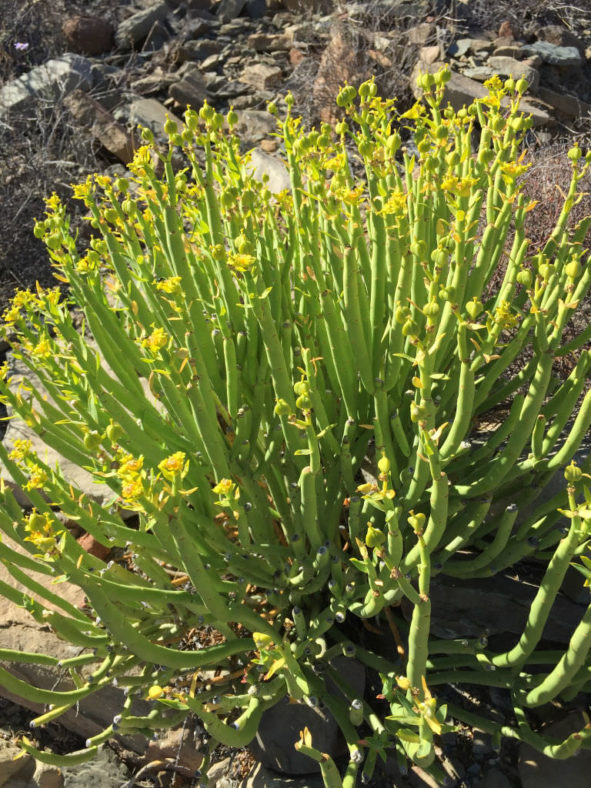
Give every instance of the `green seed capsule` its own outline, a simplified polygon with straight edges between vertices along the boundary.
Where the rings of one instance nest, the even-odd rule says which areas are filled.
[[[275,415],[280,416],[289,416],[291,412],[290,406],[286,400],[282,399],[278,399],[276,404],[274,410]]]
[[[96,431],[92,431],[87,433],[84,437],[83,441],[85,449],[89,451],[93,451],[97,449],[100,445],[102,438],[100,434]]]
[[[524,269],[517,274],[516,278],[518,283],[527,289],[531,288],[533,281],[533,275],[531,269]]]
[[[385,474],[389,473],[391,467],[389,459],[385,456],[382,456],[377,464],[379,470],[381,474]]]
[[[303,394],[296,399],[296,406],[302,410],[306,410],[311,408],[311,398],[307,395]]]
[[[565,266],[565,271],[568,277],[573,280],[578,278],[582,272],[582,268],[581,263],[577,260],[573,260]]]
[[[107,437],[112,443],[116,443],[123,435],[123,430],[121,426],[117,424],[112,423],[107,427],[106,432]]]
[[[583,474],[581,469],[572,461],[567,467],[564,472],[564,476],[567,482],[571,484],[579,482],[582,478]]]
[[[365,543],[369,548],[373,548],[381,546],[385,541],[386,537],[384,533],[378,529],[370,525],[368,526],[365,538]]]
[[[466,304],[466,311],[472,320],[476,319],[477,316],[482,312],[483,308],[482,302],[475,298]]]

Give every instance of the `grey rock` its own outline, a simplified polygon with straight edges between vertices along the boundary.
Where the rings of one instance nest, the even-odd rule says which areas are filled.
[[[448,52],[451,55],[455,57],[461,57],[469,53],[473,53],[490,50],[492,46],[492,42],[488,39],[476,38],[462,38],[457,40],[449,47]]]
[[[22,752],[21,748],[11,742],[0,737],[0,788],[10,788],[16,780],[25,782],[31,779],[35,771],[35,761],[30,755],[26,754],[16,760],[17,756],[21,756]]]
[[[207,96],[207,90],[205,81],[200,73],[195,68],[185,75],[181,80],[173,84],[169,88],[169,95],[178,103],[185,107],[188,105],[196,109],[200,108],[203,104]]]
[[[239,79],[246,84],[250,85],[256,89],[265,90],[280,83],[283,77],[282,69],[262,63],[256,63],[245,68],[242,73]]]
[[[248,144],[255,143],[277,131],[277,124],[275,118],[265,111],[248,109],[240,112],[237,127],[241,140]]]
[[[524,57],[524,52],[522,47],[515,44],[497,47],[493,51],[493,56],[514,58],[519,60]]]
[[[520,749],[519,762],[519,773],[521,780],[522,788],[557,788],[557,786],[568,786],[568,788],[588,788],[591,769],[591,750],[580,750],[576,755],[564,760],[558,760],[550,758],[538,752],[528,745],[522,744]],[[581,712],[572,712],[563,719],[546,727],[541,734],[555,740],[562,740],[572,733],[582,730],[585,726],[585,720]]]
[[[568,118],[575,118],[585,116],[591,114],[591,105],[575,96],[564,93],[557,92],[546,87],[540,86],[537,90],[536,94],[541,100],[550,105],[558,112]]]
[[[39,788],[64,788],[64,773],[57,767],[44,764],[39,762],[35,771],[34,780],[38,787]]]
[[[300,740],[300,732],[306,727],[311,731],[313,747],[334,757],[338,756],[342,749],[344,743],[341,738],[337,723],[327,709],[319,705],[313,707],[305,703],[291,703],[285,698],[263,714],[256,736],[250,747],[257,758],[266,768],[289,775],[313,774],[319,771],[318,764],[296,750],[293,745]],[[365,671],[362,665],[355,660],[337,656],[331,663],[342,679],[350,688],[355,697],[362,698],[365,690]],[[342,697],[341,693],[329,679],[326,684],[329,693]]]
[[[538,589],[535,585],[506,576],[459,580],[439,575],[433,578],[431,591],[432,609],[432,635],[446,638],[469,637],[480,637],[486,630],[490,636],[506,632],[516,636],[521,635],[530,610],[531,603]],[[583,608],[559,594],[554,603],[543,633],[544,639],[564,644],[568,643],[583,614]]]
[[[122,49],[131,48],[147,37],[155,23],[164,20],[168,14],[170,10],[166,2],[157,2],[133,14],[118,25],[115,35],[116,44]]]
[[[217,10],[217,18],[222,22],[228,22],[241,14],[247,0],[221,0]]]
[[[252,19],[260,19],[266,14],[267,10],[267,4],[266,0],[246,0],[246,4],[245,9],[248,16]]]
[[[492,56],[487,60],[487,64],[498,75],[507,77],[511,77],[517,80],[522,78],[526,80],[531,88],[535,89],[539,82],[539,72],[528,64],[511,57],[497,56]]]
[[[96,139],[110,152],[119,158],[124,164],[128,164],[133,158],[135,149],[139,147],[134,137],[124,127],[117,123],[111,113],[98,102],[82,91],[77,90],[68,96],[64,102],[76,120],[88,129],[92,135]]]
[[[254,149],[251,154],[249,169],[254,178],[262,182],[266,182],[267,188],[273,193],[279,193],[291,187],[289,173],[283,161],[274,156],[269,155],[258,149]]]
[[[71,53],[67,53],[59,58],[49,60],[44,64],[35,68],[18,78],[9,82],[0,89],[0,117],[11,112],[22,112],[30,108],[35,104],[38,97],[50,99],[55,101],[77,89],[88,91],[93,87],[92,63],[83,56]]]
[[[558,25],[549,25],[538,29],[536,33],[538,40],[542,40],[561,47],[575,47],[579,52],[583,59],[585,56],[585,43],[565,27]]]
[[[456,111],[472,103],[475,99],[484,97],[488,95],[488,90],[478,82],[452,70],[450,81],[446,84],[443,101],[444,105],[449,102]],[[521,101],[521,110],[526,114],[531,114],[534,127],[547,125],[551,125],[555,122],[549,113],[528,101]],[[428,71],[435,72],[442,64],[436,63],[428,66],[422,64],[415,68],[411,76],[411,84],[416,97],[422,96],[422,91],[418,88],[416,80],[419,74]],[[502,101],[507,106],[507,99]]]
[[[481,780],[478,784],[478,788],[512,788],[512,784],[508,778],[503,773],[500,769],[493,767],[486,772]]]
[[[430,22],[424,22],[410,28],[407,32],[408,39],[411,44],[420,45],[426,45],[434,38],[436,30],[434,23]]]
[[[211,56],[219,54],[223,47],[223,45],[220,41],[211,39],[202,39],[198,40],[190,40],[183,43],[179,49],[179,53],[180,59],[185,60],[202,61]]]
[[[562,47],[545,41],[536,41],[535,43],[523,47],[524,53],[528,55],[540,55],[544,63],[564,67],[577,67],[582,65],[582,58],[578,49],[573,46]]]
[[[260,32],[256,32],[248,37],[248,45],[258,52],[278,50],[288,50],[292,45],[294,39],[285,33],[281,34],[272,35]]]
[[[483,82],[489,79],[494,75],[494,71],[486,65],[482,65],[464,69],[463,71],[463,75],[471,79],[475,80],[479,82]]]
[[[162,104],[155,99],[147,98],[140,98],[131,102],[123,111],[132,126],[136,127],[138,126],[150,128],[155,135],[161,137],[164,133],[163,127],[168,117],[177,122],[179,129],[183,126],[182,121]]]
[[[170,34],[167,28],[159,21],[155,21],[146,38],[142,47],[142,52],[144,53],[155,52],[162,48],[166,42],[170,40]]]
[[[115,752],[107,747],[100,749],[94,759],[79,766],[74,769],[69,769],[64,772],[64,788],[111,788],[124,784],[129,778],[129,772],[123,763],[119,761]]]
[[[281,776],[259,763],[255,767],[249,776],[243,780],[238,784],[238,788],[323,788],[324,783],[320,775],[310,774],[300,778]]]

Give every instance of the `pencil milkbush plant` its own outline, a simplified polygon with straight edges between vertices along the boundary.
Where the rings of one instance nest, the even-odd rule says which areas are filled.
[[[459,111],[442,107],[446,71],[422,77],[425,100],[400,117],[393,101],[379,99],[373,82],[339,92],[344,121],[306,133],[291,111],[278,123],[292,188],[276,195],[254,179],[234,133],[235,113],[224,119],[209,106],[186,112],[183,130],[168,121],[169,151],[158,152],[148,134],[125,179],[97,176],[73,188],[97,233],[82,251],[57,196],[36,228],[70,294],[63,298],[57,289],[19,292],[4,317],[14,352],[37,377],[17,388],[5,364],[1,385],[4,402],[51,447],[104,483],[108,500],[103,506],[74,487],[24,440],[0,456],[34,507],[23,513],[7,485],[2,492],[0,526],[21,548],[0,544],[1,560],[30,594],[1,585],[0,590],[83,651],[60,664],[71,671],[74,689],[59,692],[31,687],[0,667],[0,684],[28,700],[51,705],[35,722],[40,726],[113,681],[127,690],[120,715],[81,752],[59,758],[66,764],[91,755],[116,732],[153,731],[195,713],[215,741],[239,747],[252,741],[263,712],[284,698],[326,706],[340,726],[350,753],[342,772],[304,730],[295,747],[319,762],[326,786],[354,786],[360,774],[366,781],[389,748],[438,774],[433,740],[455,720],[528,742],[549,755],[564,759],[591,742],[589,727],[559,742],[546,739],[528,724],[527,709],[590,689],[591,607],[587,609],[563,653],[537,649],[566,570],[589,546],[590,470],[571,461],[591,423],[589,327],[566,343],[561,335],[591,285],[591,270],[584,242],[591,216],[569,230],[567,222],[591,157],[571,148],[572,181],[556,226],[542,249],[531,249],[523,226],[534,205],[521,194],[524,136],[531,122],[518,112],[524,82],[490,80],[488,96]],[[501,573],[526,556],[539,560],[542,578],[521,637],[506,653],[492,651],[484,640],[441,640],[430,634],[430,581],[437,573],[465,580]],[[509,688],[516,722],[502,726],[459,707],[437,705],[437,688],[447,683]],[[383,676],[382,700],[357,697],[333,665],[337,654],[353,657]],[[398,652],[374,654],[360,636],[362,621],[382,614],[398,637]],[[86,552],[62,523],[66,517],[124,557],[108,564]],[[470,442],[474,424],[508,401],[509,414],[477,443]],[[566,489],[541,505],[534,502],[547,479],[565,467]],[[62,578],[82,588],[89,604],[80,610],[58,597]],[[553,360],[568,353],[578,359],[567,379],[553,375]],[[219,632],[216,644],[197,647],[194,632],[209,625]],[[53,657],[4,651],[2,659],[53,664]],[[153,700],[153,710],[142,718],[130,708],[136,695]],[[487,285],[503,264],[502,283],[487,297]],[[73,304],[84,312],[84,330],[74,328]],[[410,624],[399,613],[402,599],[411,606]],[[373,481],[361,478],[361,464],[373,467]],[[339,696],[326,692],[328,678],[342,690]],[[211,669],[222,669],[222,679],[208,684]],[[46,584],[30,579],[30,571],[43,573]],[[403,147],[402,128],[415,146]],[[365,173],[354,177],[353,160]]]

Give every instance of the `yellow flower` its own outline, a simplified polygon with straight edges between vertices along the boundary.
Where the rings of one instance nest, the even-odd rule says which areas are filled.
[[[406,194],[401,190],[394,190],[384,204],[382,209],[382,213],[388,215],[393,214],[399,216],[404,215],[407,207]]]
[[[117,474],[124,479],[137,477],[143,466],[143,456],[136,458],[129,454],[125,454],[121,459],[120,465],[117,471]]]
[[[14,461],[20,461],[25,459],[31,451],[32,447],[32,444],[30,440],[20,439],[16,439],[12,450],[9,455],[9,458]]]
[[[53,212],[57,211],[61,204],[59,196],[55,192],[48,198],[47,198],[45,202],[48,209]]]
[[[48,478],[47,472],[42,468],[36,464],[33,464],[30,469],[31,475],[24,487],[25,490],[42,489]]]
[[[41,359],[52,357],[54,354],[54,350],[48,338],[44,337],[33,347],[31,351],[32,355],[38,358],[43,358]]]
[[[175,294],[180,291],[181,279],[180,275],[168,278],[156,283],[156,289],[160,291],[164,292],[168,294]]]
[[[227,259],[228,265],[232,270],[242,273],[246,272],[253,266],[257,259],[252,255],[244,253],[238,253],[230,252]]]
[[[231,492],[235,485],[233,481],[229,479],[222,479],[217,485],[213,487],[213,493],[220,495],[227,495]]]
[[[189,462],[185,463],[185,453],[181,451],[178,451],[159,463],[158,467],[165,477],[171,481],[180,474],[183,474],[186,470]]]
[[[149,349],[152,353],[156,354],[167,345],[169,339],[164,329],[159,327],[154,330],[150,335],[141,342],[142,347]]]
[[[129,482],[122,487],[121,498],[131,501],[136,499],[141,496],[144,492],[143,483],[141,478],[137,478]]]

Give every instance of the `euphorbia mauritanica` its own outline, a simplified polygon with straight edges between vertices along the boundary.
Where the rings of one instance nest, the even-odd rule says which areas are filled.
[[[25,591],[0,590],[83,652],[60,664],[71,671],[74,689],[59,691],[32,688],[1,667],[0,684],[32,702],[52,705],[35,721],[39,726],[113,681],[129,691],[116,720],[80,753],[53,757],[22,741],[37,757],[66,764],[88,756],[118,731],[151,732],[195,713],[216,741],[240,747],[252,741],[263,712],[287,696],[297,703],[324,704],[343,731],[350,757],[341,767],[316,748],[309,729],[293,745],[319,763],[327,786],[354,786],[361,772],[367,780],[389,748],[438,774],[433,740],[455,720],[528,742],[560,759],[590,745],[589,728],[554,743],[531,728],[526,709],[589,689],[590,607],[562,652],[538,649],[549,613],[568,567],[587,548],[590,510],[589,465],[572,462],[591,423],[589,327],[565,341],[563,332],[589,290],[591,274],[585,240],[591,217],[571,227],[568,220],[591,161],[575,146],[569,153],[572,181],[556,226],[543,246],[534,249],[525,231],[526,214],[536,207],[522,193],[528,120],[518,112],[524,82],[490,80],[487,96],[458,111],[441,104],[448,72],[422,76],[423,100],[401,115],[394,101],[379,99],[373,81],[340,91],[341,122],[305,133],[288,96],[283,120],[273,105],[292,187],[276,195],[252,177],[248,154],[241,155],[234,111],[225,119],[208,106],[186,112],[183,127],[167,122],[168,148],[160,151],[148,131],[126,178],[91,177],[73,193],[85,204],[93,233],[84,249],[55,195],[34,232],[44,240],[66,295],[55,289],[19,292],[4,317],[13,352],[35,376],[17,386],[6,363],[1,396],[12,412],[66,459],[90,471],[108,492],[103,504],[80,492],[25,439],[0,454],[14,481],[26,491],[32,507],[23,512],[8,485],[3,486],[0,526],[19,546],[0,545],[2,561]],[[505,654],[488,648],[485,638],[444,640],[431,634],[431,580],[437,573],[465,581],[504,572],[527,556],[539,560],[541,581],[522,634]],[[463,708],[437,705],[437,689],[446,683],[509,688],[517,724],[500,725]],[[382,700],[359,698],[334,667],[339,653],[377,670],[383,678]],[[398,648],[375,653],[366,646],[360,620],[381,618],[398,637]],[[109,564],[85,551],[63,523],[73,521],[113,553]],[[89,603],[82,610],[62,600],[52,580],[62,578],[81,587]],[[548,479],[565,466],[567,486],[549,501],[535,502]],[[53,657],[4,651],[3,660],[55,664]],[[568,354],[577,359],[566,379],[554,374],[554,361]],[[133,715],[134,695],[154,703],[148,716]],[[491,414],[494,426],[474,441],[473,430]],[[217,632],[214,645],[196,645],[206,627]],[[409,624],[400,613],[402,600],[412,612]],[[28,572],[42,572],[47,583],[31,579]],[[329,677],[342,693],[327,692]]]

